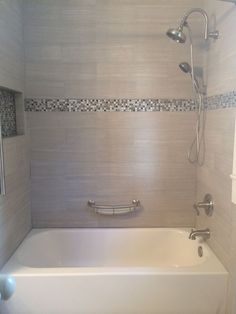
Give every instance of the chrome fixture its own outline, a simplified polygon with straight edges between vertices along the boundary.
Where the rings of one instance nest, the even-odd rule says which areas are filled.
[[[202,77],[200,83],[199,81],[194,74],[194,72],[188,62],[183,62],[179,64],[179,67],[184,73],[189,74],[190,74],[192,78],[194,83],[194,87],[197,93],[202,93],[200,94],[206,95],[206,87],[203,82]]]
[[[186,13],[182,19],[178,27],[176,28],[170,28],[166,33],[168,37],[175,41],[179,43],[185,43],[187,38],[184,32],[184,27],[187,27],[188,24],[187,21],[190,15],[194,13],[200,13],[204,18],[205,22],[204,39],[207,40],[210,38],[214,39],[218,39],[219,35],[219,31],[215,31],[209,32],[209,18],[205,10],[204,10],[200,8],[193,8]]]
[[[0,119],[0,195],[5,196],[6,194],[5,176],[5,172],[4,157],[3,141],[2,132],[2,127],[1,116]]]
[[[179,43],[185,43],[186,41],[186,36],[184,32],[183,31],[183,26],[180,27],[180,26],[176,29],[172,29],[174,28],[168,29],[167,33],[166,33],[168,37],[175,41]]]
[[[193,73],[191,66],[190,67],[189,63],[185,62],[183,62],[179,64],[179,67],[184,73],[189,74],[190,74],[192,77]],[[197,92],[198,90],[199,92],[199,87],[198,80],[197,82],[195,75],[193,78],[194,82],[194,86]]]
[[[204,40],[213,39],[218,39],[219,35],[219,31],[209,31],[209,18],[205,10],[199,8],[195,8],[188,11],[183,17],[178,27],[169,29],[166,34],[170,38],[175,41],[179,43],[186,43],[187,37],[183,28],[187,28],[190,45],[190,59],[191,61],[190,66],[188,63],[184,62],[179,65],[182,71],[186,73],[190,73],[192,82],[192,87],[196,105],[197,109],[197,115],[195,131],[195,136],[188,150],[187,157],[190,163],[195,163],[201,166],[204,164],[205,156],[205,132],[206,112],[204,102],[204,96],[206,95],[206,91],[207,87],[203,79],[204,76],[202,72],[201,76],[201,80],[196,80],[196,69],[194,65],[194,53],[192,36],[192,32],[190,27],[188,23],[188,19],[191,14],[195,13],[199,13],[203,16],[205,24],[204,35]]]
[[[180,69],[185,73],[193,74],[192,73],[192,69],[190,65],[188,64],[190,63],[184,62],[183,62],[179,64]]]
[[[88,202],[88,206],[94,209],[95,213],[96,213],[104,215],[116,215],[125,214],[133,212],[139,208],[140,206],[141,205],[139,200],[134,200],[133,199],[132,204],[122,205],[112,205],[98,204],[94,201],[93,200],[89,200]]]
[[[194,240],[196,240],[197,237],[200,237],[204,239],[205,240],[209,239],[210,237],[210,231],[207,227],[207,229],[198,230],[194,230],[192,229],[189,235],[189,239]]]
[[[199,246],[198,249],[198,255],[199,257],[203,257],[203,250],[202,246]]]
[[[214,205],[212,197],[210,194],[206,194],[204,198],[203,202],[199,202],[193,205],[193,206],[196,211],[198,216],[200,215],[200,209],[204,209],[206,215],[208,216],[212,216],[214,207]]]

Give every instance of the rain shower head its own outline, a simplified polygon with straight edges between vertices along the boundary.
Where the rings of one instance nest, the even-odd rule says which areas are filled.
[[[172,28],[168,30],[166,34],[167,34],[168,37],[175,41],[179,43],[185,43],[186,41],[186,36],[183,31],[183,27],[179,27],[176,29]]]
[[[185,73],[189,73],[192,74],[192,69],[190,65],[188,64],[190,63],[184,62],[183,62],[179,64],[180,69]]]

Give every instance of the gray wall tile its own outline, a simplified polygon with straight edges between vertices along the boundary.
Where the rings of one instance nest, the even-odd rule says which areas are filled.
[[[178,0],[177,2],[172,0],[165,3],[154,1],[105,1],[101,0],[84,2],[78,1],[60,2],[56,1],[41,1],[25,1],[25,48],[26,76],[25,80],[26,96],[30,98],[39,97],[116,98],[185,98],[192,97],[190,78],[179,72],[178,65],[182,60],[188,60],[189,52],[184,45],[178,45],[167,38],[165,34],[168,28],[177,24],[184,12],[195,5],[195,1]],[[194,35],[197,41],[201,30],[196,22],[198,18],[193,15],[192,22]],[[202,59],[202,54],[200,50],[198,59],[201,65]]]
[[[15,137],[4,138],[4,152],[5,160],[6,182],[6,196],[0,196],[0,267],[3,265],[14,251],[31,228],[31,217],[30,194],[30,185],[29,162],[28,139],[24,136],[19,136]]]
[[[187,160],[186,153],[193,134],[193,122],[195,118],[195,112],[178,113],[178,112],[110,113],[48,112],[27,112],[31,144],[32,204],[33,223],[35,227],[61,226],[65,227],[120,226],[192,226],[194,222],[194,213],[192,209],[192,205],[195,199],[195,166],[190,165]],[[96,201],[126,203],[134,198],[140,198],[144,208],[137,216],[114,219],[98,217],[87,208],[87,199],[95,199]]]
[[[1,41],[0,50],[0,86],[3,87],[18,91],[23,91],[24,83],[24,56],[23,33],[23,7],[22,0],[12,0],[10,1],[4,0],[0,2],[0,20],[1,24],[0,31],[0,43]]]
[[[16,136],[5,138],[3,142],[4,148],[6,179],[6,196],[0,196],[0,267],[4,264],[20,243],[30,229],[31,225],[30,194],[29,159],[28,140],[26,136]],[[0,4],[0,87],[4,87],[16,91],[23,92],[24,82],[24,60],[23,37],[23,4],[21,0],[10,0],[12,1],[2,0]],[[14,125],[14,132],[3,135],[15,135],[16,127],[18,134],[23,134],[23,123],[24,117],[22,111],[22,96],[19,92],[16,97],[16,112],[13,113],[18,117],[18,125],[15,125],[15,120],[11,127],[11,131]],[[4,112],[9,109],[9,106],[4,108]],[[9,131],[9,127],[8,129],[4,131]]]

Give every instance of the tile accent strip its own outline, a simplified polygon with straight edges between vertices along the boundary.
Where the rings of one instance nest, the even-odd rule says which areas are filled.
[[[29,98],[25,100],[25,111],[39,111],[52,112],[56,111],[79,112],[137,112],[164,111],[179,112],[194,111],[196,108],[195,102],[190,99],[51,99],[37,98],[33,99]],[[210,110],[228,108],[236,107],[236,91],[232,91],[227,93],[209,97],[207,99],[207,108]]]
[[[165,111],[194,111],[196,108],[195,104],[193,100],[185,99],[42,99],[25,99],[25,111],[40,111],[51,112],[55,111],[82,112],[130,112]]]
[[[208,97],[207,104],[208,109],[211,110],[217,109],[232,108],[236,107],[236,91],[233,91],[225,93]]]
[[[7,137],[16,135],[17,131],[16,130],[16,111],[15,104],[14,95],[15,94],[10,91],[4,89],[0,89],[0,112],[2,124],[2,133],[3,137]]]

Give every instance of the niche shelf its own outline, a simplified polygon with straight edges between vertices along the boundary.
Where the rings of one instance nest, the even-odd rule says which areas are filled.
[[[23,93],[17,92],[13,90],[7,89],[3,87],[0,87],[0,110],[2,129],[2,134],[3,138],[12,137],[20,135],[24,135],[25,126],[24,115],[24,102]]]

